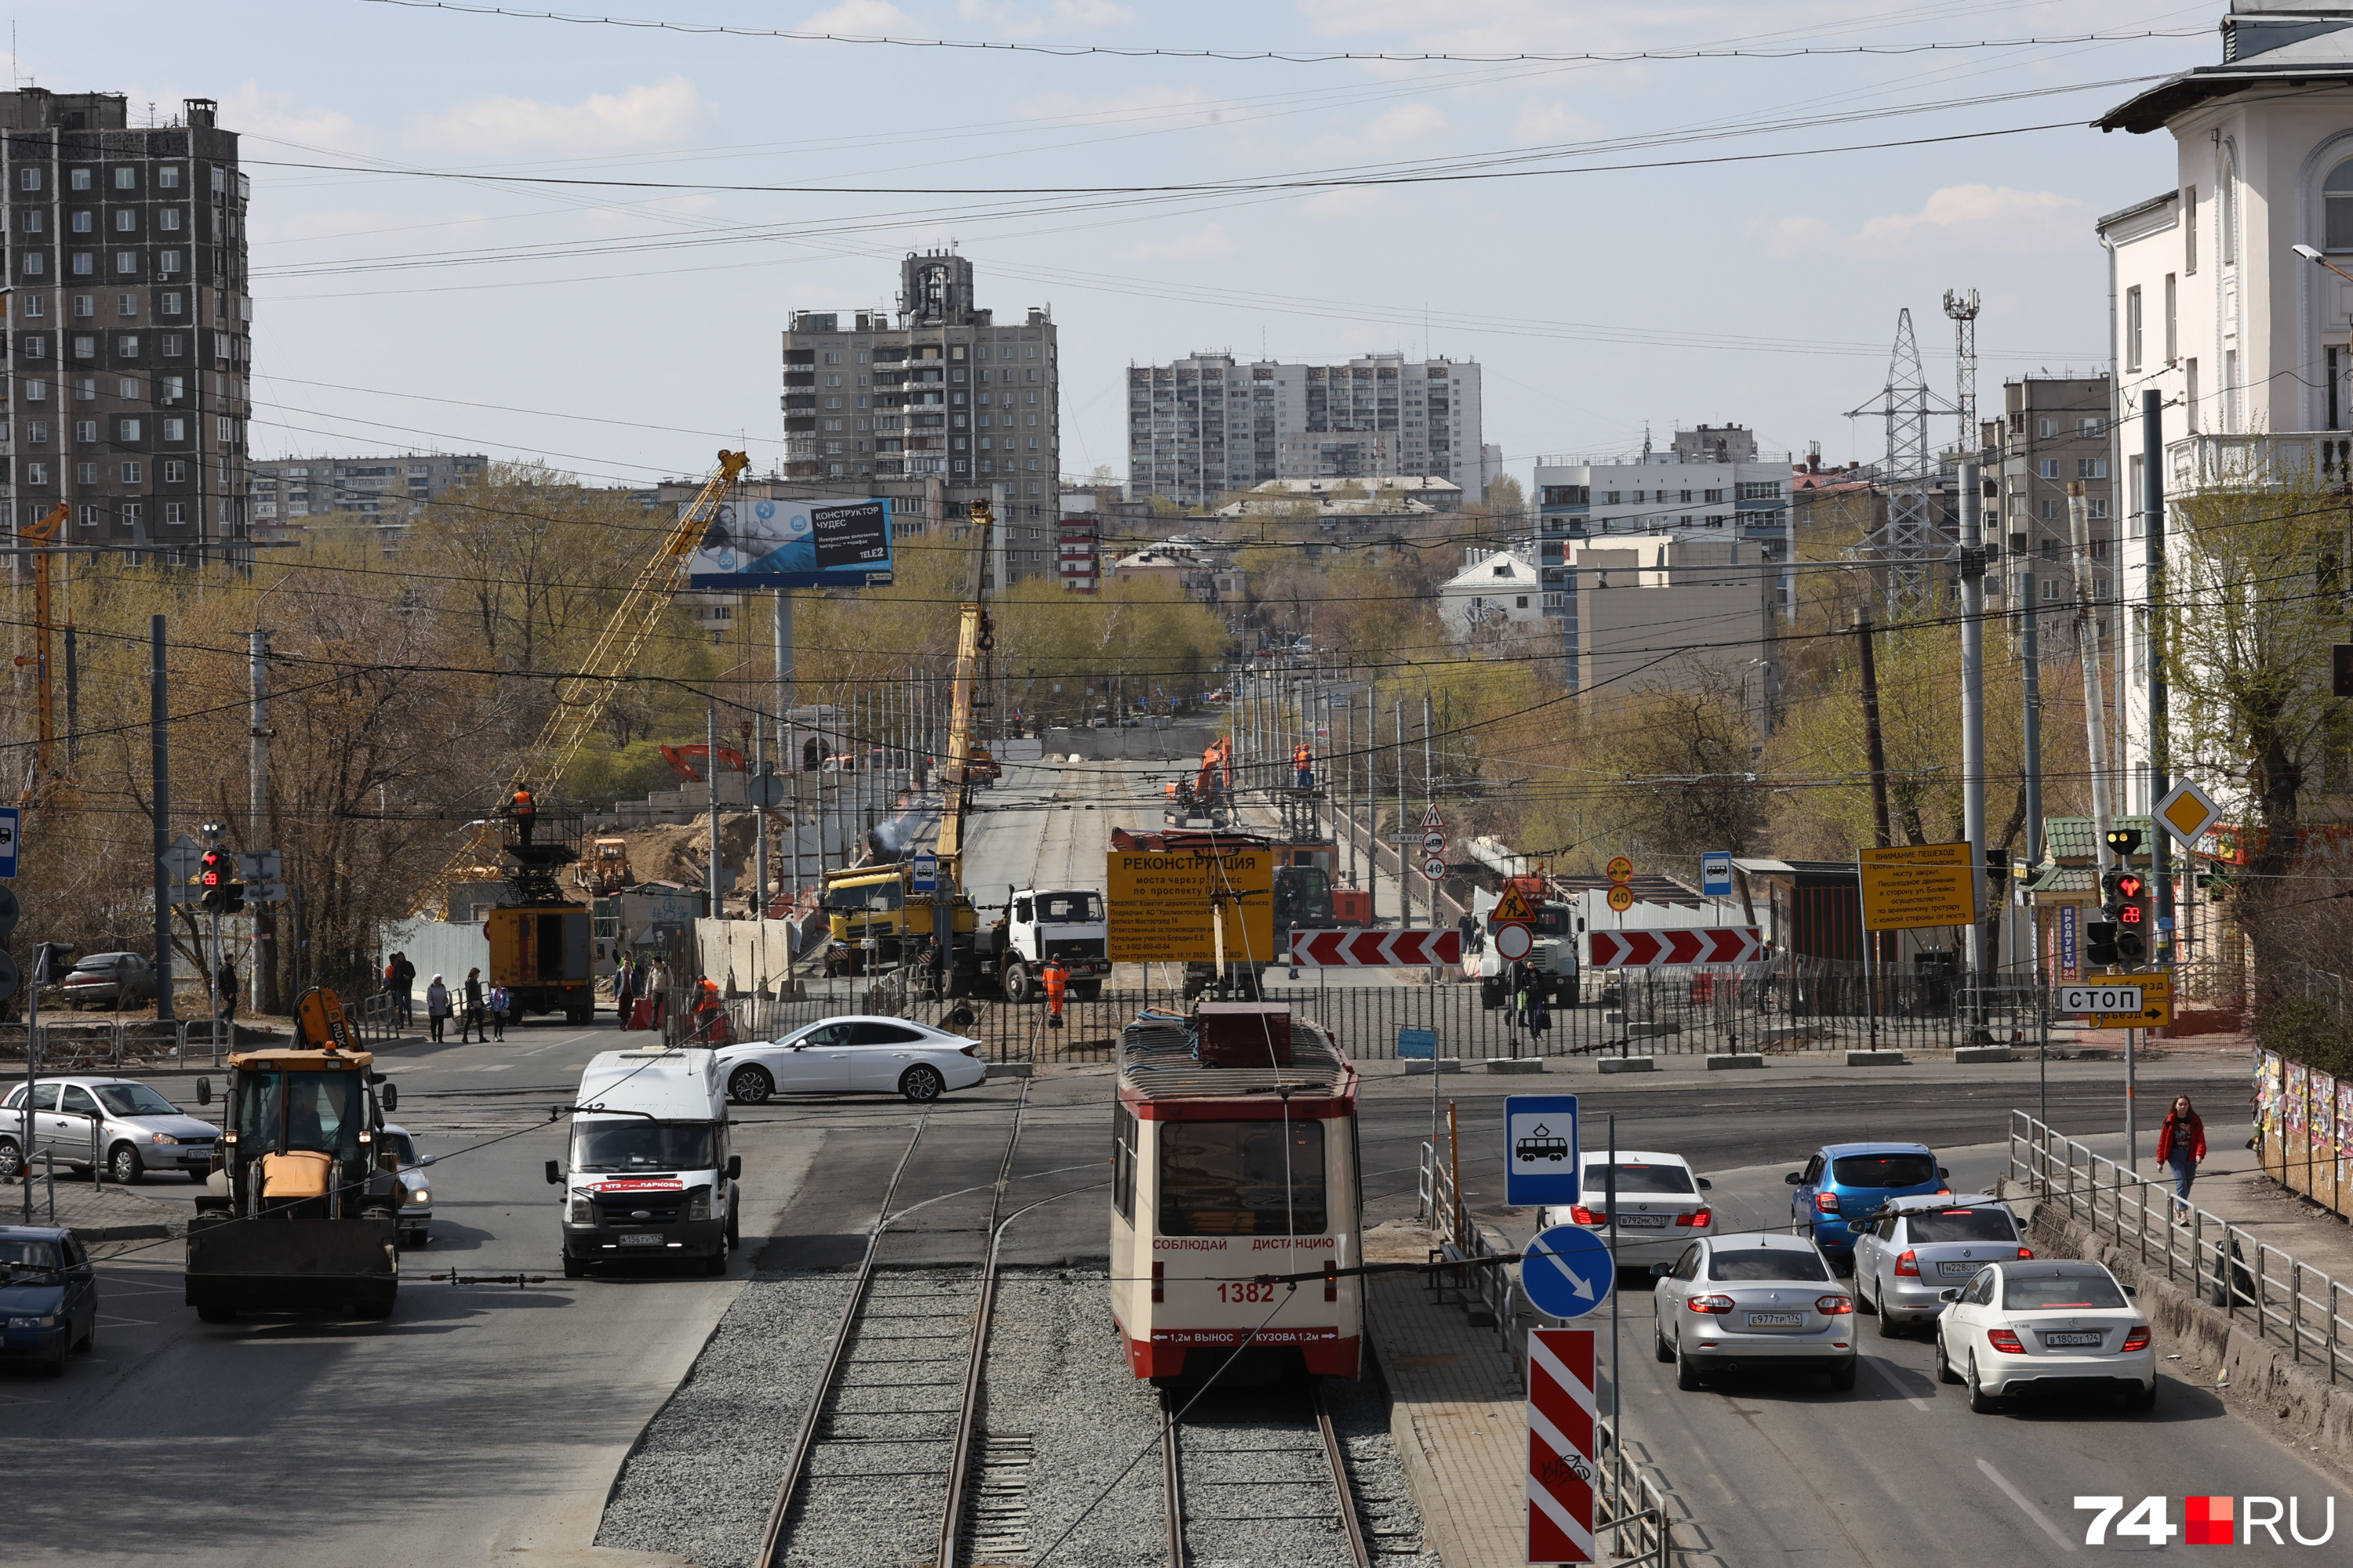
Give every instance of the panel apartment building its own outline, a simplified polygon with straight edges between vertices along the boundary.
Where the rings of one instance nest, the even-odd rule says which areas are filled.
[[[247,291],[247,180],[238,171],[237,135],[217,127],[213,100],[187,99],[181,118],[164,125],[132,128],[122,95],[25,89],[0,94],[0,187],[5,194],[9,361],[0,394],[0,492],[15,528],[35,523],[61,501],[70,508],[63,543],[154,548],[183,561],[216,558],[247,535],[251,300]]]
[[[2071,643],[2077,565],[2070,527],[2069,486],[2078,482],[2084,487],[2094,593],[2102,599],[2116,598],[2111,549],[2116,528],[2111,456],[2111,382],[2106,376],[2014,377],[2004,384],[2002,417],[1984,423],[1984,439],[1998,479],[1988,511],[1999,506],[2000,530],[1988,524],[1988,542],[2000,548],[2002,559],[1986,577],[1989,598],[2007,610],[2048,610],[2042,630],[2044,648],[2057,649]]]
[[[252,463],[251,524],[256,536],[280,536],[290,527],[303,527],[310,517],[331,517],[389,527],[406,524],[417,510],[455,485],[480,479],[488,469],[487,454],[410,453],[371,457],[291,457]]]
[[[1481,374],[1476,361],[1409,360],[1401,354],[1372,355],[1333,365],[1239,363],[1229,355],[1197,354],[1166,365],[1129,366],[1129,496],[1162,495],[1190,507],[1268,481],[1396,475],[1445,477],[1474,500],[1483,497]]]
[[[903,259],[896,318],[882,311],[794,311],[783,341],[785,477],[821,493],[892,498],[896,533],[943,525],[958,532],[973,501],[993,500],[1004,543],[1008,581],[1052,574],[1060,514],[1059,363],[1056,330],[1047,309],[1032,307],[1018,323],[997,323],[992,310],[976,306],[973,263],[951,251],[927,251]]]

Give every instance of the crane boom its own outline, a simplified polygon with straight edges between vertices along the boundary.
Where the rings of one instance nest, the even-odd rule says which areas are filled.
[[[551,789],[629,675],[680,589],[682,563],[692,555],[749,462],[745,452],[720,450],[717,467],[631,584],[577,671],[557,683],[553,705],[535,740],[515,757],[505,795],[533,783]],[[478,826],[444,870],[417,897],[419,910],[440,901],[462,870],[494,860],[498,830],[488,821]]]

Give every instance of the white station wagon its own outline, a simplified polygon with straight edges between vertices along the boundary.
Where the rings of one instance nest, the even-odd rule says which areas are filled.
[[[714,1054],[729,1098],[744,1104],[760,1104],[782,1094],[898,1093],[917,1103],[932,1102],[944,1093],[973,1086],[986,1080],[987,1067],[977,1057],[977,1044],[970,1038],[899,1018],[854,1015],[824,1019],[774,1042],[750,1042],[719,1048]]]

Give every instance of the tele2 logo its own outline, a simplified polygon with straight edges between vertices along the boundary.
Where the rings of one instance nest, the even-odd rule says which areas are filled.
[[[2302,1532],[2301,1499],[2255,1496],[2194,1496],[2184,1498],[2184,1525],[2176,1525],[2168,1519],[2168,1497],[2145,1497],[2121,1519],[2127,1499],[2119,1496],[2078,1496],[2073,1500],[2075,1510],[2095,1511],[2085,1535],[2086,1545],[2107,1545],[2109,1533],[2162,1547],[2178,1536],[2188,1545],[2253,1544],[2261,1531],[2273,1545],[2295,1544],[2315,1546],[2330,1542],[2335,1526],[2333,1496],[2326,1499],[2321,1534],[2308,1537]],[[2285,1524],[2288,1541],[2281,1539],[2282,1523]]]

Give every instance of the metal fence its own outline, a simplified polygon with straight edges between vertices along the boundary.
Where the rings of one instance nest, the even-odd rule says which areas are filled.
[[[2042,1202],[2138,1256],[2142,1268],[2188,1287],[2238,1324],[2288,1350],[2295,1363],[2309,1362],[2333,1383],[2353,1374],[2353,1290],[2247,1232],[2175,1197],[2168,1188],[2056,1133],[2024,1112],[2012,1111],[2009,1141],[2010,1175],[2028,1185]]]

